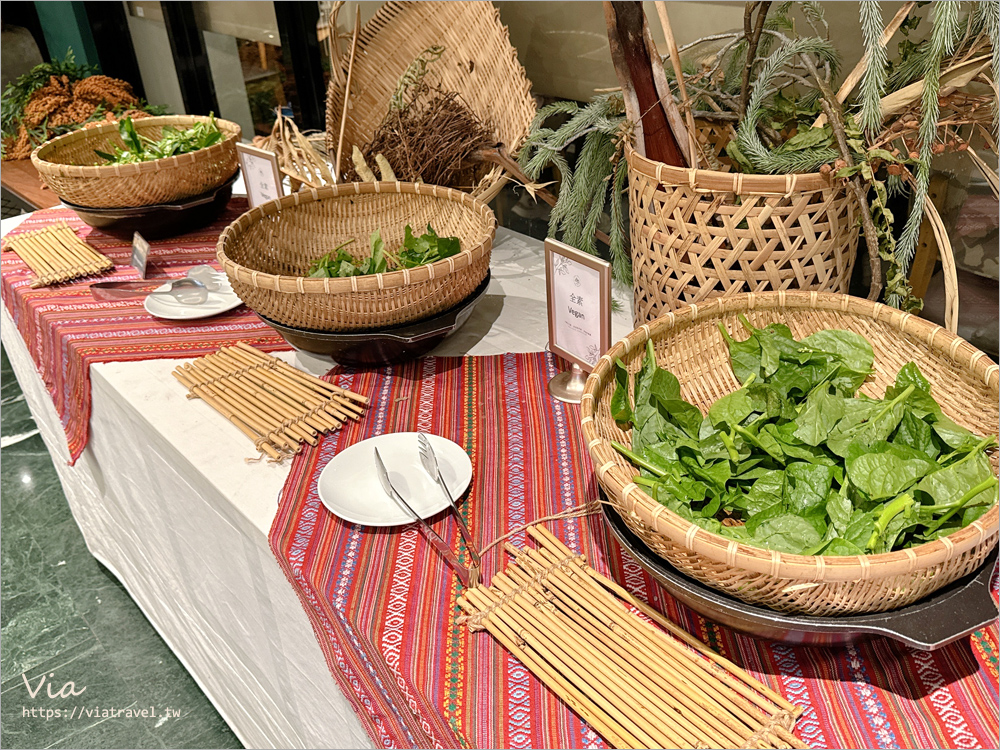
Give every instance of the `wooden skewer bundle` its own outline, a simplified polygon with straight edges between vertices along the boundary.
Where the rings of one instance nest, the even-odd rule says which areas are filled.
[[[469,588],[458,600],[470,629],[485,629],[607,740],[617,748],[705,747],[720,748],[803,748],[807,746],[790,732],[801,710],[586,564],[584,557],[575,555],[541,525],[527,529],[540,548],[523,550],[508,546],[516,561],[492,580],[490,587]],[[660,626],[654,625],[630,612],[624,604],[636,608]]]
[[[217,353],[204,356],[177,367],[171,374],[190,390],[187,398],[201,398],[230,421],[254,442],[255,447],[276,462],[299,452],[303,443],[317,444],[319,435],[336,429],[349,419],[358,419],[369,399],[303,372],[242,342],[233,346],[221,348]]]
[[[35,288],[63,282],[76,278],[107,272],[114,268],[112,261],[79,238],[66,222],[60,222],[38,230],[24,233],[7,242],[7,249],[14,250],[37,276],[30,286]]]

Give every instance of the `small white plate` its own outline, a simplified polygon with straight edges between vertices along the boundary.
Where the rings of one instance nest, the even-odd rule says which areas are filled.
[[[243,304],[241,299],[234,293],[225,274],[219,271],[220,289],[208,292],[208,298],[204,303],[196,304],[186,304],[166,295],[149,295],[145,298],[144,305],[145,310],[151,315],[158,318],[172,320],[192,320],[210,317],[229,311]],[[157,292],[169,290],[169,282],[156,289]]]
[[[422,518],[427,518],[447,508],[449,504],[439,486],[423,468],[420,458],[416,431],[384,434],[359,442],[336,455],[322,470],[317,484],[318,494],[325,507],[339,517],[349,522],[368,526],[385,527],[413,523],[413,517],[385,493],[379,480],[374,460],[374,449],[378,448],[393,485],[401,495]],[[455,500],[463,494],[471,482],[472,474],[471,460],[461,446],[443,437],[427,434],[437,456],[441,473]]]

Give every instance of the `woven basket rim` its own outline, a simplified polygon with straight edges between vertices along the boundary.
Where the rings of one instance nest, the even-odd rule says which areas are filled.
[[[215,157],[225,151],[233,149],[242,136],[242,129],[237,123],[219,118],[214,118],[217,125],[224,135],[224,139],[209,147],[179,155],[132,164],[118,164],[81,166],[48,161],[45,157],[59,146],[83,140],[95,140],[109,132],[117,132],[118,122],[107,122],[92,128],[81,128],[47,141],[33,151],[30,158],[36,169],[42,174],[61,177],[104,178],[135,176],[147,173],[161,172],[198,163]],[[166,115],[139,119],[135,121],[138,130],[155,126],[178,125],[190,125],[197,122],[208,122],[212,118],[196,115]]]
[[[785,195],[797,192],[837,188],[837,181],[831,177],[818,172],[776,175],[747,174],[739,172],[725,172],[714,170],[671,166],[642,155],[626,140],[625,150],[628,163],[631,168],[665,184],[686,185],[694,189],[721,192]]]
[[[496,232],[496,217],[486,203],[468,193],[450,188],[422,183],[396,182],[354,182],[303,190],[262,204],[241,215],[221,233],[217,246],[217,259],[230,277],[253,287],[277,291],[303,293],[335,294],[396,288],[449,275],[470,265],[491,248]],[[462,248],[457,255],[411,269],[403,269],[376,274],[338,278],[312,278],[267,273],[251,269],[229,258],[225,251],[227,243],[232,241],[247,228],[267,216],[272,216],[289,207],[307,204],[327,199],[366,194],[406,194],[426,196],[460,203],[487,220],[489,231],[482,241],[470,247]]]
[[[617,452],[596,432],[596,404],[613,375],[614,360],[640,347],[654,334],[669,330],[678,325],[743,310],[780,308],[826,310],[869,318],[920,339],[933,351],[943,354],[974,372],[996,394],[1000,385],[1000,368],[986,354],[941,326],[885,305],[850,296],[825,292],[780,292],[746,293],[686,306],[636,328],[601,357],[587,380],[581,404],[581,426],[598,477],[607,485],[611,471],[619,469],[611,499],[625,513],[632,512],[645,524],[704,557],[738,568],[783,579],[823,582],[873,580],[925,568],[947,561],[995,536],[1000,528],[1000,508],[995,504],[984,516],[950,535],[912,548],[873,555],[825,556],[794,555],[744,544],[703,529],[662,506],[627,476],[616,462]]]

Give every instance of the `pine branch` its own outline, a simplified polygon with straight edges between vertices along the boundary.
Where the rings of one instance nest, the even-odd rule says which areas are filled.
[[[885,31],[883,19],[878,0],[860,0],[860,15],[865,56],[865,65],[861,85],[861,96],[860,123],[863,129],[872,137],[882,125],[882,117],[880,100],[885,90],[885,84],[888,68],[888,59],[885,47],[881,42],[881,38]]]
[[[742,75],[739,113],[743,117],[746,112],[749,96],[750,75],[757,55],[757,51],[764,24],[771,2],[747,3],[744,19],[744,24],[747,41],[747,48],[746,61]],[[757,6],[757,18],[751,31],[750,17],[755,6]]]

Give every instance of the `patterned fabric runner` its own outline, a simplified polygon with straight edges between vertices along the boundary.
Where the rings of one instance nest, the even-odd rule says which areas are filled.
[[[138,272],[130,266],[131,244],[87,226],[70,210],[60,207],[35,212],[8,234],[8,238],[64,220],[84,239],[115,263],[115,272],[53,286],[30,289],[34,275],[13,251],[0,254],[1,295],[54,401],[66,434],[72,463],[76,461],[88,442],[91,405],[90,365],[97,362],[196,357],[210,352],[224,344],[242,340],[267,351],[292,348],[244,305],[224,315],[189,322],[160,320],[145,312],[142,298],[96,302],[88,287],[97,281],[139,280]],[[214,262],[219,233],[248,207],[245,198],[232,199],[221,217],[213,224],[195,232],[175,238],[152,241],[147,276],[151,279],[182,277],[191,266]]]
[[[541,353],[475,358],[431,358],[373,371],[334,370],[331,381],[373,398],[367,415],[295,458],[270,535],[271,547],[304,605],[331,671],[377,745],[385,747],[605,747],[600,738],[486,633],[471,633],[457,622],[459,584],[415,525],[381,530],[342,522],[323,507],[315,491],[319,472],[336,453],[363,439],[387,432],[422,430],[448,437],[464,447],[473,459],[474,479],[461,509],[473,535],[481,546],[532,520],[596,499],[597,488],[578,426],[578,410],[547,397],[546,382],[558,371],[551,355]],[[547,526],[573,550],[587,555],[592,566],[616,579],[691,632],[805,709],[795,732],[813,747],[996,747],[998,726],[997,625],[936,652],[918,652],[881,637],[847,648],[808,648],[754,639],[716,625],[676,602],[618,547],[598,515],[551,523]],[[442,514],[432,522],[454,549],[461,549],[455,521]],[[507,563],[499,546],[483,557],[485,580]],[[510,540],[523,547],[526,533]]]

